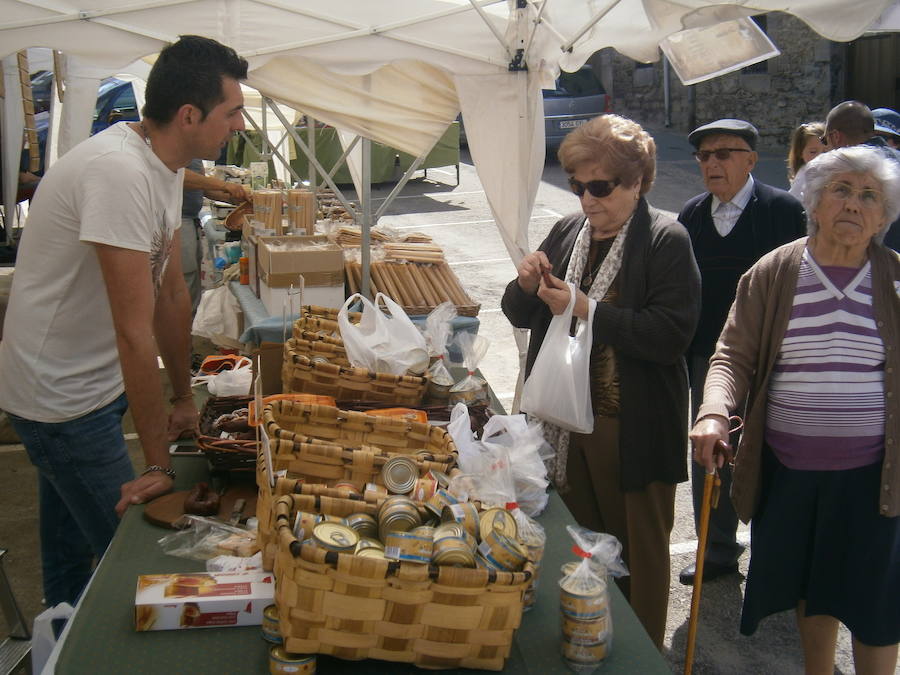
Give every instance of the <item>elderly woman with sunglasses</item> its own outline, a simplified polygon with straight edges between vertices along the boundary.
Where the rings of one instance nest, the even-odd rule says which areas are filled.
[[[768,253],[740,279],[736,297],[712,358],[697,422],[691,433],[695,459],[710,471],[730,453],[714,453],[728,438],[728,416],[747,402],[745,426],[735,458],[731,499],[741,520],[752,521],[751,557],[740,631],[752,635],[762,617],[795,608],[807,673],[833,673],[838,622],[845,624],[852,634],[857,673],[894,673],[900,629],[900,410],[900,258],[880,243],[886,227],[900,212],[900,167],[875,149],[857,145],[822,154],[807,165],[804,198],[810,235]]]
[[[590,302],[595,304],[590,374],[592,404],[595,417],[594,432],[587,435],[544,429],[556,452],[550,475],[579,525],[612,534],[620,540],[630,574],[620,586],[657,647],[663,646],[670,579],[669,536],[673,525],[675,485],[687,479],[686,462],[688,385],[684,353],[694,332],[699,313],[699,275],[687,233],[679,223],[649,206],[645,197],[655,176],[655,142],[637,123],[614,114],[596,117],[567,135],[558,151],[561,164],[569,176],[569,185],[580,201],[581,210],[557,221],[537,251],[526,256],[519,265],[517,278],[508,284],[501,308],[514,326],[531,330],[525,373],[530,372],[553,315],[564,312],[570,297],[569,281],[577,287],[574,315],[586,319]]]

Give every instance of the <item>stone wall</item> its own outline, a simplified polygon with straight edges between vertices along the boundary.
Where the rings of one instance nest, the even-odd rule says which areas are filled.
[[[820,37],[798,18],[782,13],[769,13],[767,17],[766,33],[782,53],[767,62],[766,72],[758,73],[735,72],[688,87],[683,86],[674,71],[670,69],[670,106],[671,128],[686,132],[697,126],[719,118],[734,117],[749,120],[761,131],[760,149],[777,152],[786,151],[790,133],[800,123],[822,119],[833,104],[843,99],[843,79],[846,66],[846,47]],[[645,124],[661,126],[666,122],[662,63],[639,64],[611,50],[603,50],[595,61],[611,63],[614,110]]]

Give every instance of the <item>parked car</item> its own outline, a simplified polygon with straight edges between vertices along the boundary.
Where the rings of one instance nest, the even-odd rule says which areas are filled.
[[[604,113],[612,112],[611,98],[606,92],[600,80],[589,65],[585,65],[577,71],[570,73],[562,71],[553,90],[543,90],[543,103],[545,122],[545,135],[547,148],[557,149],[566,135],[573,129],[583,124],[592,118]]]
[[[131,82],[112,77],[103,80],[98,89],[98,95],[95,105],[91,130],[91,135],[95,134],[120,121],[139,121],[140,117],[133,88]],[[42,160],[39,175],[43,174],[43,162],[49,119],[49,115],[46,108],[41,113],[36,110],[35,121]],[[49,98],[49,86],[53,86],[52,81],[52,72],[47,80],[41,79],[42,87],[46,84]],[[36,91],[33,79],[33,93]]]
[[[612,101],[591,66],[585,65],[573,73],[562,72],[556,81],[555,88],[542,90],[545,125],[545,141],[548,149],[556,150],[567,133],[595,116],[612,111]],[[466,146],[467,140],[461,114],[460,117],[460,143]]]

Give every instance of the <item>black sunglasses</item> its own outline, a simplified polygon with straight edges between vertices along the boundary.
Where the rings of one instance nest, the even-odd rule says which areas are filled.
[[[724,161],[729,159],[732,152],[751,152],[751,150],[742,148],[719,148],[715,150],[700,150],[692,153],[697,160],[702,163],[708,161],[711,156],[715,156],[717,160]]]
[[[582,197],[586,189],[594,198],[604,198],[611,194],[614,189],[622,182],[618,178],[611,180],[594,180],[584,183],[575,179],[574,177],[569,177],[568,181],[571,189],[578,197]]]

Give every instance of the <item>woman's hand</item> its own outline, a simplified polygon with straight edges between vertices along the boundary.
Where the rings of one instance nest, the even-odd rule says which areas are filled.
[[[690,433],[689,437],[693,445],[693,456],[695,462],[705,467],[708,473],[712,473],[716,465],[720,468],[732,458],[731,449],[728,444],[729,438],[729,420],[723,416],[717,415],[708,415],[697,421]],[[727,452],[717,452],[717,444],[721,441]]]
[[[547,304],[553,315],[558,315],[565,311],[569,301],[571,292],[568,283],[548,273],[542,276],[537,294],[539,298]],[[587,319],[589,304],[588,297],[580,290],[576,289],[576,297],[573,314],[576,318]]]
[[[552,267],[546,255],[543,251],[537,251],[524,257],[520,263],[518,270],[518,284],[523,291],[530,294],[535,294],[539,287],[542,275],[551,271]]]

